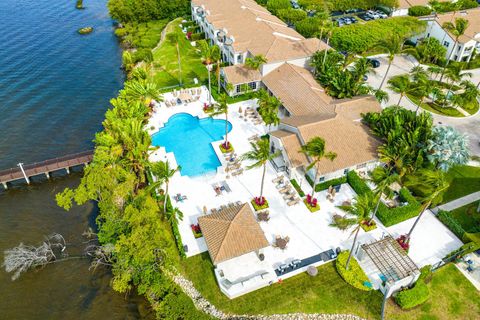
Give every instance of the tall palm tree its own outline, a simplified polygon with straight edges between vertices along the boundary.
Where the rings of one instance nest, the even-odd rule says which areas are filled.
[[[157,83],[144,80],[133,80],[125,82],[125,88],[121,91],[120,96],[125,98],[128,101],[142,101],[145,105],[149,105],[152,99],[158,101],[162,101],[161,91]]]
[[[454,45],[452,49],[446,62],[446,66],[448,66],[451,59],[458,43],[458,39],[463,35],[467,29],[469,25],[469,21],[463,18],[456,18],[454,23],[450,22],[445,22],[442,26],[443,30],[444,29],[454,36]],[[440,81],[442,81],[444,74],[445,70],[440,77]]]
[[[460,84],[464,91],[461,95],[463,99],[467,102],[474,102],[480,95],[480,91],[478,87],[478,86],[467,80],[463,80]]]
[[[352,69],[353,74],[354,74],[357,79],[357,82],[363,82],[364,78],[367,74],[371,73],[375,74],[376,72],[373,67],[371,63],[369,62],[367,58],[363,57],[356,60]]]
[[[370,221],[374,219],[378,210],[381,200],[382,194],[389,193],[386,195],[390,195],[390,185],[394,183],[394,182],[398,182],[400,178],[398,174],[392,171],[392,169],[387,167],[379,166],[373,170],[370,176],[370,180],[377,186],[374,191],[377,198],[378,197],[377,203],[371,217]]]
[[[403,98],[406,94],[412,90],[412,83],[408,75],[402,75],[395,78],[393,78],[388,81],[389,87],[391,90],[401,95],[398,102],[397,103],[399,106]]]
[[[263,171],[262,175],[260,193],[259,199],[263,198],[264,181],[266,172],[266,164],[270,161],[279,156],[280,150],[274,153],[270,153],[270,140],[263,138],[254,143],[251,141],[251,151],[247,152],[239,158],[243,161],[247,160],[249,161],[253,161],[254,163],[246,167],[248,171],[249,170],[255,168],[263,167]]]
[[[208,71],[208,75],[209,97],[209,105],[213,104],[212,103],[211,82],[211,77],[212,65],[220,60],[221,53],[220,52],[220,48],[216,45],[210,46],[207,41],[203,40],[202,40],[198,42],[199,44],[202,56],[203,62],[206,66]]]
[[[440,170],[419,169],[415,174],[407,177],[404,185],[410,188],[418,195],[422,204],[421,211],[407,235],[405,241],[408,244],[415,228],[426,210],[429,208],[433,201],[440,201],[444,192],[449,188],[449,183],[444,172]]]
[[[353,204],[348,206],[340,206],[339,208],[341,209],[351,216],[340,216],[338,215],[334,216],[333,220],[330,226],[335,227],[341,230],[346,230],[353,227],[352,234],[354,234],[354,237],[352,245],[349,256],[346,263],[345,268],[348,270],[351,259],[353,255],[354,250],[357,240],[358,235],[361,228],[361,225],[370,220],[370,216],[375,204],[374,203],[374,197],[372,193],[365,193],[365,194],[357,196]]]
[[[263,64],[267,63],[267,59],[262,55],[256,55],[253,57],[249,57],[245,59],[245,66],[246,66],[251,69],[255,70],[259,70],[259,69]]]
[[[412,83],[412,89],[420,99],[420,103],[418,104],[416,109],[415,111],[417,114],[420,107],[424,102],[425,98],[429,96],[432,92],[432,91],[435,86],[433,82],[428,77],[426,78],[419,78],[417,82]]]
[[[306,156],[311,158],[312,162],[306,167],[307,171],[315,167],[315,172],[311,196],[314,197],[315,189],[316,184],[319,170],[319,164],[322,159],[327,159],[333,161],[338,155],[334,152],[325,152],[325,140],[320,137],[314,137],[301,147],[300,152],[304,153]]]
[[[261,89],[255,93],[255,97],[257,98],[257,102],[259,106],[258,111],[266,125],[270,126],[273,125],[277,125],[281,119],[278,116],[278,111],[281,104],[280,100],[274,96],[269,95],[265,89]]]
[[[435,75],[434,80],[436,80],[439,74],[442,73],[442,72],[444,68],[439,66],[433,65],[428,67],[427,70],[430,74],[430,75],[432,78],[434,74]]]
[[[324,21],[323,25],[323,29],[326,39],[327,48],[329,45],[329,41],[333,33],[334,27],[334,23],[329,19],[328,19]],[[325,51],[322,64],[323,65],[325,64],[327,56],[327,51],[329,50],[325,50]]]
[[[228,112],[229,110],[227,101],[228,97],[226,93],[222,93],[219,97],[218,101],[217,102],[208,112],[209,116],[211,117],[219,115],[225,115],[225,141],[223,145],[223,146],[226,150],[230,149],[230,145],[228,141],[228,131],[229,126],[228,117]]]
[[[163,207],[164,209],[164,213],[166,213],[167,207],[167,201],[169,189],[169,184],[170,180],[175,174],[176,173],[181,170],[181,169],[180,165],[175,168],[170,167],[169,161],[168,160],[165,162],[161,162],[163,161],[157,162],[152,164],[151,169],[153,175],[154,175],[161,181],[165,184],[165,188],[164,201]]]
[[[386,72],[378,89],[381,90],[386,80],[393,61],[396,54],[400,54],[403,49],[404,39],[398,34],[394,33],[390,37],[381,40],[377,43],[376,47],[385,50],[388,54],[388,62],[389,60],[388,66]]]
[[[181,58],[179,46],[180,39],[180,35],[178,33],[174,32],[167,34],[167,37],[170,42],[170,43],[175,44],[177,54],[177,58],[179,70],[179,81],[181,87],[183,85],[182,80],[182,79]]]

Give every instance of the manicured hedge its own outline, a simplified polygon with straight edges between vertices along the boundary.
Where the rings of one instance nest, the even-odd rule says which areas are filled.
[[[190,40],[192,41],[196,41],[200,40],[205,39],[205,33],[203,32],[199,33],[195,33],[190,36]]]
[[[369,291],[373,289],[366,286],[365,283],[369,282],[369,279],[361,268],[358,263],[354,257],[351,258],[348,271],[345,269],[346,263],[350,252],[351,251],[347,250],[340,253],[337,258],[335,264],[337,271],[342,278],[349,284],[356,288],[365,291]]]
[[[306,180],[310,185],[311,186],[313,187],[313,181],[311,177],[310,179],[310,177],[307,173],[305,176]]]
[[[345,176],[338,178],[327,181],[320,183],[318,183],[315,187],[316,192],[322,191],[327,189],[331,186],[341,185],[342,184],[347,183],[347,177]]]
[[[303,191],[298,183],[295,179],[290,180],[291,183],[297,192],[299,193],[300,197],[304,197],[305,195],[304,191]]]
[[[378,42],[382,39],[386,39],[393,34],[397,34],[406,39],[418,33],[423,32],[426,28],[426,22],[418,20],[416,17],[395,17],[387,19],[383,19],[367,22],[363,24],[354,24],[340,27],[335,29],[331,40],[331,44],[336,50],[357,53],[363,53],[374,49]]]
[[[417,6],[413,6],[408,9],[408,15],[416,17],[429,15],[430,14],[432,13],[432,9],[426,6],[423,6],[419,5]]]
[[[410,309],[426,302],[430,296],[430,292],[426,284],[422,282],[417,282],[417,284],[411,289],[401,291],[395,296],[395,300],[398,305],[403,309]]]
[[[391,226],[417,216],[420,213],[421,207],[420,203],[416,200],[406,188],[402,188],[399,192],[400,199],[405,202],[408,202],[408,205],[392,208],[388,208],[384,203],[380,203],[376,217],[387,227]],[[359,177],[355,171],[350,171],[347,175],[347,181],[355,192],[360,195],[368,192],[372,192],[364,180]]]
[[[456,235],[459,239],[463,239],[465,234],[465,230],[463,228],[457,221],[457,220],[451,217],[449,212],[441,210],[440,209],[437,216],[442,223]]]
[[[362,195],[372,191],[363,179],[359,177],[355,171],[349,171],[347,174],[347,181],[355,192],[360,195]]]

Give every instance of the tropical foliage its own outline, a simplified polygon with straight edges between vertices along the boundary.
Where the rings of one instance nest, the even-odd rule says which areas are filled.
[[[190,7],[190,1],[186,0],[178,0],[174,1],[168,0],[138,0],[134,1],[126,0],[108,0],[108,7],[112,18],[121,22],[144,22],[169,18],[169,19],[187,14]]]
[[[416,34],[420,33],[426,29],[426,23],[413,17],[393,17],[393,18],[370,21],[363,24],[354,24],[341,27],[334,30],[331,42],[334,48],[340,51],[356,53],[364,53],[378,47],[378,43],[383,39],[387,39],[394,34],[403,39],[406,39]]]
[[[209,105],[212,105],[211,74],[212,69],[212,65],[216,63],[218,64],[221,58],[220,48],[216,45],[210,46],[206,40],[198,41],[198,45],[201,51],[203,62],[206,66],[208,71],[208,77],[209,99]]]
[[[267,126],[278,125],[281,119],[278,117],[278,113],[281,102],[274,96],[269,94],[266,90],[262,88],[255,93],[255,97],[259,100],[257,101],[258,105],[258,112]]]
[[[347,261],[351,257],[351,253],[347,250],[340,253],[337,258],[335,262],[336,269],[339,275],[349,284],[356,288],[365,291],[373,290],[367,284],[369,280],[365,273],[358,263],[354,257],[351,261],[349,268],[346,268]]]
[[[426,159],[426,147],[429,140],[432,136],[432,128],[433,124],[432,117],[429,113],[424,112],[417,115],[415,112],[398,107],[388,107],[380,113],[367,113],[362,120],[371,128],[373,134],[381,139],[383,143],[378,149],[380,160],[386,164],[386,166],[401,177],[414,172],[425,165]]]
[[[336,98],[350,98],[359,95],[371,93],[372,88],[367,85],[365,81],[365,77],[372,69],[366,58],[361,58],[354,60],[353,67],[347,67],[352,61],[343,55],[333,50],[327,51],[323,50],[315,53],[311,60],[311,64],[314,69],[315,76],[319,82],[326,90],[328,94]]]
[[[427,144],[427,157],[431,163],[435,163],[437,168],[445,172],[454,166],[466,164],[470,159],[469,142],[467,137],[452,127],[448,126],[437,126],[432,129],[432,137]]]

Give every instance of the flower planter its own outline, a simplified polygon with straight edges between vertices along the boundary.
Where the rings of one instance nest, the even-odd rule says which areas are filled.
[[[265,198],[266,197],[255,197],[251,202],[252,206],[254,207],[255,211],[257,211],[265,209],[269,207],[268,202]]]
[[[396,240],[402,249],[405,250],[406,253],[408,253],[409,249],[409,243],[407,241],[407,235],[401,235],[400,237],[396,239]]]
[[[220,144],[219,148],[222,153],[226,153],[233,152],[234,150],[234,149],[231,143],[229,141],[227,145],[224,143]]]
[[[361,228],[366,232],[368,232],[376,229],[377,227],[375,221],[371,220],[373,221],[365,221],[360,224]]]
[[[199,224],[192,224],[191,227],[192,233],[193,231],[194,236],[196,239],[202,237],[203,235],[200,228]]]
[[[309,211],[313,213],[314,212],[316,212],[320,210],[320,205],[318,203],[314,206],[310,203],[308,203],[307,199],[304,199],[303,202]]]

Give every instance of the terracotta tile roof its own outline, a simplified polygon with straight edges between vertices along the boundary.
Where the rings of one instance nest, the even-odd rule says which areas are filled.
[[[232,65],[234,66],[229,66],[222,69],[225,75],[227,82],[233,84],[233,85],[247,83],[255,81],[260,81],[262,77],[258,70],[251,69],[243,65]]]
[[[377,159],[377,148],[381,143],[370,134],[368,128],[360,122],[353,121],[341,116],[337,116],[334,118],[300,126],[297,128],[303,141],[307,142],[313,138],[318,136],[324,139],[326,143],[326,150],[337,153],[337,158],[333,161],[325,159],[321,160],[318,167],[320,174],[328,173]]]
[[[426,6],[428,5],[430,0],[399,0],[399,8],[405,9],[409,8],[413,6]]]
[[[198,220],[201,230],[206,242],[213,263],[216,264],[245,254],[269,246],[269,244],[261,228],[255,219],[251,207],[247,202],[241,205],[224,209],[216,213],[199,217]]]
[[[291,165],[295,168],[308,165],[309,162],[307,158],[304,153],[299,152],[301,148],[301,143],[298,137],[295,133],[284,130],[278,130],[270,133],[271,136],[274,136],[280,139],[289,159]]]
[[[363,95],[348,99],[335,100],[335,109],[336,113],[344,117],[351,120],[361,120],[361,115],[370,112],[381,112],[382,109],[379,103],[374,96],[370,95]]]
[[[236,52],[250,51],[252,55],[263,54],[270,62],[283,61],[309,56],[318,49],[329,48],[326,44],[316,39],[305,41],[305,38],[293,29],[288,27],[286,24],[263,7],[259,5],[253,0],[192,0],[194,6],[204,6],[207,13],[206,19],[217,29],[224,29],[229,37],[234,37],[233,47]]]
[[[293,115],[308,115],[321,113],[335,116],[334,107],[330,104],[333,99],[327,95],[308,70],[288,63],[284,63],[279,67],[267,74],[262,80],[267,87],[282,103],[285,108]]]
[[[472,9],[454,12],[439,14],[436,18],[436,20],[441,27],[445,22],[450,22],[454,23],[456,18],[461,18],[465,19],[469,21],[469,25],[463,36],[460,36],[459,41],[461,43],[465,43],[472,40],[480,41],[480,8],[476,8]],[[453,38],[455,37],[450,34]]]

